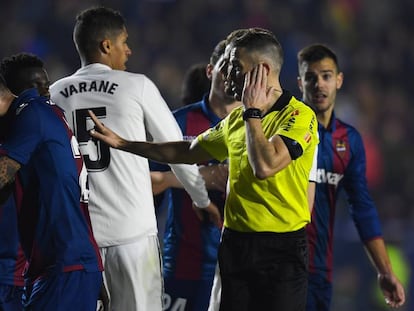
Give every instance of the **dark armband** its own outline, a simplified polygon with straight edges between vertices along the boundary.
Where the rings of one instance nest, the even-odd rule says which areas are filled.
[[[292,160],[294,160],[298,158],[303,154],[303,150],[301,146],[297,141],[290,138],[284,136],[280,136],[281,138],[284,142],[287,147]]]
[[[245,121],[250,118],[262,119],[262,114],[260,109],[254,108],[247,108],[243,113],[243,120]]]

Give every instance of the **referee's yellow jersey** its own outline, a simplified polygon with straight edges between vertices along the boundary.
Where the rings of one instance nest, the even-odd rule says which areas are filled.
[[[256,178],[249,163],[246,145],[245,126],[242,116],[244,107],[239,107],[235,109],[215,127],[208,130],[198,136],[198,143],[215,158],[221,161],[228,159],[229,165],[229,180],[225,211],[224,226],[231,229],[242,232],[289,232],[301,229],[310,221],[310,214],[307,199],[307,191],[309,180],[309,175],[312,165],[313,157],[318,141],[316,116],[312,109],[292,96],[289,92],[285,91],[268,113],[261,120],[265,135],[268,139],[275,135],[285,136],[299,143],[304,153],[277,174],[264,180]]]

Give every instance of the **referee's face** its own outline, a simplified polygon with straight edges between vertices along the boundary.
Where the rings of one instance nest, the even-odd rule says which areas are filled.
[[[124,30],[113,40],[111,40],[110,59],[111,64],[111,68],[117,70],[125,70],[126,68],[126,63],[128,59],[132,52],[131,51],[127,43],[127,41],[128,35],[126,30],[124,27]]]

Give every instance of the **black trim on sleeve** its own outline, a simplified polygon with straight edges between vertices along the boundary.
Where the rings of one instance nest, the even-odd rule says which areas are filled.
[[[280,136],[284,142],[287,147],[289,151],[290,157],[291,155],[292,160],[296,160],[298,158],[303,154],[303,150],[301,146],[297,141],[292,139],[285,136],[280,135]]]

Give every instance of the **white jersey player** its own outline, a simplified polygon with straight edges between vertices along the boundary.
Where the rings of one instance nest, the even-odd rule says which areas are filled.
[[[126,42],[127,36],[124,20],[119,12],[104,8],[91,8],[78,15],[74,31],[74,40],[83,66],[72,75],[55,82],[50,88],[52,100],[65,110],[68,122],[78,139],[89,175],[89,207],[94,235],[100,248],[104,263],[104,279],[113,311],[162,310],[162,283],[156,221],[148,161],[144,158],[114,149],[100,142],[92,140],[88,132],[94,126],[88,115],[88,110],[92,111],[107,125],[131,140],[145,140],[149,133],[154,141],[175,141],[182,140],[182,134],[173,116],[154,83],[144,75],[125,72],[125,64],[131,52]],[[202,179],[196,166],[184,165],[171,165],[172,169],[187,190],[197,206],[205,207],[215,215],[216,207],[210,202]]]

